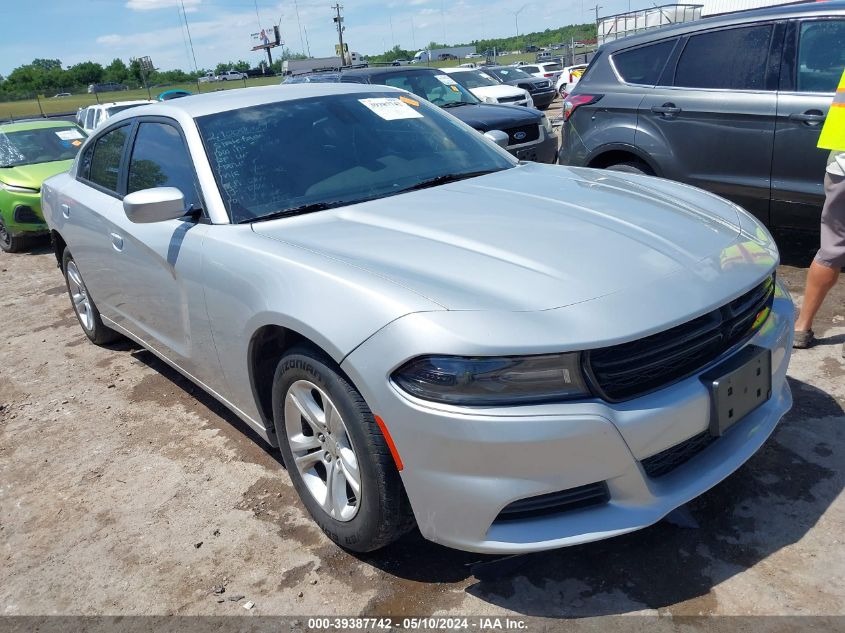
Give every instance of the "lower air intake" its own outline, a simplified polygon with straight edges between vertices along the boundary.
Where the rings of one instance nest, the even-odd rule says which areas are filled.
[[[565,490],[523,499],[513,502],[504,508],[496,518],[496,522],[519,520],[566,512],[572,510],[608,503],[610,497],[606,482],[598,482]]]

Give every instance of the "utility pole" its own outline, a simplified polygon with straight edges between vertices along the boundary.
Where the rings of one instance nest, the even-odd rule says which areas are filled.
[[[333,19],[337,26],[339,41],[339,52],[341,59],[341,66],[346,65],[346,57],[344,49],[343,36],[343,32],[345,28],[343,25],[343,19],[341,15],[342,5],[337,4],[332,7],[336,12],[336,17]]]
[[[598,31],[599,19],[598,11],[604,7],[597,5],[592,9],[595,11],[595,21],[597,29]]]

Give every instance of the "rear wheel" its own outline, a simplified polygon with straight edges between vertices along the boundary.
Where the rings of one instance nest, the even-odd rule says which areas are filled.
[[[62,269],[64,273],[68,292],[75,313],[79,323],[88,338],[97,345],[104,345],[115,341],[121,338],[120,334],[104,325],[99,312],[85,285],[83,278],[69,250],[65,249],[62,260],[63,264]]]
[[[275,373],[273,391],[274,422],[282,454],[294,487],[313,519],[330,538],[344,548],[359,552],[373,551],[390,544],[414,525],[413,516],[391,453],[372,413],[359,393],[337,369],[335,364],[323,354],[306,346],[297,346],[283,357]]]
[[[605,169],[622,172],[646,175],[653,175],[652,171],[643,161],[632,161],[622,162],[606,166]]]
[[[25,248],[26,244],[26,238],[23,236],[12,236],[8,231],[1,217],[0,218],[0,250],[11,253],[19,252]]]

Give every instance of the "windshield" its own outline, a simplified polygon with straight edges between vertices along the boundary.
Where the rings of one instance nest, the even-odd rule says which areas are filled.
[[[481,102],[453,78],[446,74],[440,74],[433,72],[408,71],[387,73],[372,77],[372,82],[406,90],[442,107],[449,107],[460,104],[476,104]]]
[[[0,167],[12,167],[72,159],[78,151],[86,135],[82,130],[75,126],[55,127],[39,128],[17,131],[0,131]]]
[[[437,179],[441,182],[514,167],[515,159],[427,102],[397,92],[361,92],[278,102],[203,116],[195,119],[231,222],[247,222],[264,217],[318,210],[401,193]]]
[[[488,74],[481,71],[464,71],[450,74],[451,77],[468,89],[479,88],[502,85]]]
[[[504,81],[507,81],[517,79],[533,79],[533,77],[519,68],[501,68],[491,72]]]

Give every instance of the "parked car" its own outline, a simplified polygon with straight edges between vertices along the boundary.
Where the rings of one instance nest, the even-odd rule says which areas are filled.
[[[550,80],[536,78],[518,68],[510,66],[489,66],[484,68],[484,72],[491,75],[504,84],[518,87],[528,91],[536,108],[543,110],[547,108],[555,98],[556,92]]]
[[[126,91],[129,89],[127,85],[114,82],[109,82],[107,83],[97,83],[88,85],[87,93],[115,92],[113,91]]]
[[[402,66],[407,65],[411,63],[410,60],[404,59],[397,59],[392,62],[393,67],[394,66]]]
[[[624,38],[603,47],[564,104],[564,140],[560,159],[567,164],[620,169],[648,173],[698,186],[730,199],[773,226],[817,228],[824,195],[822,184],[828,152],[815,146],[845,63],[845,3],[832,2],[779,7],[703,19]]]
[[[447,110],[451,114],[478,131],[492,135],[500,145],[520,159],[548,163],[554,163],[556,158],[549,153],[557,146],[557,137],[547,117],[534,110],[501,105],[485,104],[441,69],[417,68],[374,68],[343,71],[340,81],[351,83],[382,84],[407,90]]]
[[[551,61],[553,57],[552,53],[548,52],[544,51],[536,54],[535,59],[535,63],[547,62]]]
[[[80,126],[89,134],[106,120],[117,113],[129,108],[155,103],[155,101],[149,100],[133,100],[135,101],[115,102],[91,105],[77,113],[77,118],[81,121]]]
[[[539,78],[549,79],[553,85],[556,84],[559,77],[562,73],[562,65],[557,62],[543,62],[545,63],[540,63],[521,66],[521,69],[527,73]]]
[[[517,87],[506,85],[502,83],[492,75],[483,70],[454,68],[444,68],[442,70],[484,103],[493,103],[524,106],[533,108],[534,104],[531,96],[527,90]]]
[[[774,277],[778,252],[766,229],[732,204],[691,187],[637,175],[521,163],[444,112],[409,92],[381,86],[320,84],[203,94],[121,113],[88,140],[71,171],[44,184],[43,205],[76,316],[86,336],[99,345],[123,335],[144,346],[224,404],[281,454],[300,501],[329,537],[351,551],[369,551],[386,545],[417,524],[424,537],[459,549],[513,554],[593,541],[645,527],[720,482],[758,451],[792,403],[787,378],[794,306]],[[760,257],[729,257],[738,247],[756,251]]]
[[[86,136],[79,127],[66,121],[37,120],[4,124],[0,124],[0,251],[17,252],[24,249],[31,238],[46,234],[47,228],[42,216],[40,204],[40,189],[45,179],[68,169]]]
[[[465,56],[465,59],[475,59],[480,58],[483,56],[481,54],[477,53],[470,53]]]
[[[231,69],[218,75],[218,80],[222,81],[243,80],[247,78],[246,73],[241,72]]]
[[[72,96],[71,93],[65,92],[61,92],[56,94],[51,98],[57,99],[55,98],[63,98],[67,97]]]
[[[220,81],[216,74],[210,71],[203,75],[198,78],[198,82],[203,83],[208,83]]]
[[[577,64],[568,67],[564,67],[561,74],[558,78],[555,87],[557,93],[564,97],[572,91],[589,64]]]
[[[456,55],[448,53],[444,53],[439,55],[438,56],[438,60],[441,61],[446,61],[457,60],[458,58]]]

